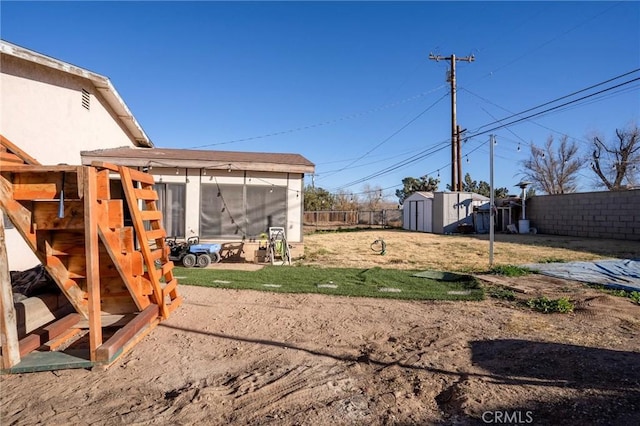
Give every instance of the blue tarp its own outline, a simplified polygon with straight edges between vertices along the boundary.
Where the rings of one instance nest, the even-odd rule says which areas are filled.
[[[640,259],[613,259],[588,262],[575,262],[563,263],[529,264],[524,266],[541,274],[558,278],[573,280],[593,284],[601,285],[609,288],[620,289],[631,291],[640,291]]]

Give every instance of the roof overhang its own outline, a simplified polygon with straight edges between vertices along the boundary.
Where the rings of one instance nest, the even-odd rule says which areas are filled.
[[[114,148],[110,149],[91,151],[81,151],[82,165],[90,165],[93,161],[104,162],[131,167],[180,168],[219,170],[289,173],[298,173],[302,174],[315,172],[315,166],[303,157],[289,154],[265,153],[255,153],[220,151],[200,151],[173,149],[159,149]],[[293,157],[296,161],[290,161]]]
[[[136,145],[140,147],[152,148],[153,144],[133,115],[109,79],[106,77],[76,66],[27,49],[2,40],[0,40],[0,52],[17,58],[83,78],[91,81],[97,91],[101,94],[123,125],[130,133]]]

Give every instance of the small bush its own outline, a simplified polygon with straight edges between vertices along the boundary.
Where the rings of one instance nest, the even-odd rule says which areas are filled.
[[[516,299],[515,294],[513,291],[502,287],[491,287],[488,291],[489,296],[494,298],[512,301]]]
[[[637,304],[639,304],[640,306],[640,292],[636,291],[633,291],[632,293],[631,291],[628,297]]]
[[[515,265],[498,265],[491,268],[490,273],[500,275],[511,277],[523,276],[532,273],[530,269],[522,267]]]
[[[527,305],[537,311],[545,313],[571,313],[574,309],[574,305],[568,298],[564,297],[557,299],[550,299],[544,296],[528,300]]]

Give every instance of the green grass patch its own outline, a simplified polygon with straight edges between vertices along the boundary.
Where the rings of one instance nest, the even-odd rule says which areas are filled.
[[[515,277],[527,275],[534,272],[527,268],[515,265],[496,265],[490,269],[490,273],[500,275],[511,277]]]
[[[540,264],[549,263],[566,263],[566,260],[565,260],[561,258],[549,257],[538,260],[537,264],[538,263],[542,263]]]
[[[564,297],[557,299],[550,299],[545,296],[535,298],[527,301],[527,305],[537,311],[545,313],[568,313],[573,312],[575,306],[568,298]]]
[[[446,281],[437,279],[413,276],[417,271],[386,269],[377,267],[369,269],[349,268],[322,268],[306,266],[269,266],[256,271],[247,271],[188,268],[176,267],[174,271],[181,284],[220,288],[243,289],[289,293],[313,293],[357,297],[371,297],[416,300],[453,300],[478,301],[484,298],[483,289],[473,277],[463,281]]]

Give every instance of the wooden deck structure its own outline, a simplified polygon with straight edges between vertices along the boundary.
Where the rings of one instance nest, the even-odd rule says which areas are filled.
[[[175,310],[183,301],[178,293],[178,282],[173,273],[173,262],[169,261],[161,213],[156,206],[157,194],[153,187],[154,180],[151,175],[130,168],[103,163],[95,163],[90,166],[42,165],[0,134],[0,206],[73,306],[76,312],[38,329],[17,341],[15,319],[10,280],[2,279],[0,295],[2,351],[2,372],[18,372],[92,366],[108,366]],[[81,335],[89,344],[77,344],[73,357],[78,362],[71,362],[68,356],[53,353],[59,348],[67,348]],[[110,181],[112,176],[121,182],[125,200],[111,198]],[[134,226],[124,226],[125,202]],[[7,265],[0,255],[0,265],[6,269]],[[4,246],[4,230],[0,239],[0,245]]]

